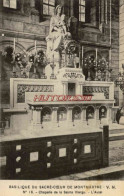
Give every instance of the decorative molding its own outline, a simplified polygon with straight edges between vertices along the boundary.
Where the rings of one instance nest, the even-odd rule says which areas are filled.
[[[104,93],[105,99],[109,99],[109,87],[103,86],[83,86],[83,95],[93,93]]]
[[[32,85],[22,84],[18,84],[17,87],[17,103],[24,103],[25,101],[25,92],[53,92],[54,90],[54,86],[52,85]]]
[[[77,79],[78,77],[78,79],[83,78],[83,75],[78,73],[79,74],[75,73],[66,73],[62,76],[65,78],[73,79]]]

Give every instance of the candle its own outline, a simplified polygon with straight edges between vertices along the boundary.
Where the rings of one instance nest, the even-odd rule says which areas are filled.
[[[37,55],[36,43],[36,39],[35,41],[35,51]]]
[[[84,65],[84,47],[82,45],[82,69]],[[86,63],[86,58],[85,61]]]
[[[98,49],[96,47],[96,62],[97,64],[97,59]]]
[[[14,48],[13,46],[14,49],[14,53],[15,51],[15,37],[14,40]]]

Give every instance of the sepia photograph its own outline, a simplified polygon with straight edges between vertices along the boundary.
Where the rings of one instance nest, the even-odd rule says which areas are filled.
[[[124,196],[124,104],[124,0],[0,0],[0,111],[0,196],[13,195],[25,196],[32,195],[83,195],[115,196],[118,190],[118,196]]]

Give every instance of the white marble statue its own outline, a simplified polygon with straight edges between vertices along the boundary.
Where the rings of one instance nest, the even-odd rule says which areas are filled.
[[[53,54],[50,52],[59,51],[61,44],[63,44],[64,40],[65,39],[69,37],[71,37],[70,31],[69,33],[67,30],[66,16],[63,14],[62,13],[62,6],[58,5],[55,10],[55,15],[51,17],[50,24],[50,30],[49,34],[46,39],[47,43],[47,56],[49,56],[49,54]]]

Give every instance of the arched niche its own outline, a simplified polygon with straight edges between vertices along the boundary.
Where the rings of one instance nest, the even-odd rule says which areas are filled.
[[[5,51],[7,47],[11,47],[14,48],[14,41],[9,40],[5,40],[5,41],[0,42],[0,51],[1,49],[3,53]],[[16,38],[15,41],[15,53],[25,52],[26,50],[24,46],[17,42]]]
[[[99,119],[106,118],[107,116],[107,108],[105,106],[101,106],[99,109]]]
[[[45,55],[46,51],[46,46],[44,42],[40,43],[42,44],[36,44],[36,47],[34,42],[34,45],[33,45],[29,47],[28,46],[27,52],[30,54],[35,54],[37,50],[37,53],[42,50],[44,53]]]
[[[13,60],[13,47],[11,46],[6,46],[8,47],[4,48],[4,56],[5,54],[4,58],[5,56],[4,60],[10,64]],[[11,67],[12,67],[12,66],[11,65]]]
[[[64,107],[59,107],[61,108],[58,108],[57,115],[57,119],[58,123],[60,121],[65,121],[67,118],[67,109]]]
[[[86,110],[86,118],[87,120],[92,119],[94,119],[94,115],[95,111],[93,106],[88,106]]]
[[[42,109],[41,116],[41,122],[50,122],[51,120],[51,115],[52,113],[51,108],[47,107],[45,107]]]
[[[75,106],[72,111],[72,120],[80,120],[81,118],[81,108],[79,106]]]

